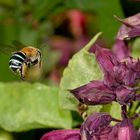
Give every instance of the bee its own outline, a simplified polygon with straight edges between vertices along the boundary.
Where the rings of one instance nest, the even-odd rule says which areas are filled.
[[[9,67],[13,72],[18,73],[19,73],[20,76],[22,80],[25,80],[28,69],[29,69],[34,66],[37,65],[39,66],[37,67],[41,67],[41,54],[40,50],[31,46],[27,46],[29,47],[25,47],[18,51],[12,54],[12,55],[9,61]]]
[[[31,46],[27,46],[17,41],[13,41],[12,44],[13,45],[1,44],[0,47],[0,53],[5,54],[13,54],[10,56],[9,63],[9,68],[10,68],[12,72],[19,74],[20,78],[23,80],[27,80],[31,81],[37,79],[41,76],[40,74],[42,73],[41,64],[42,60],[41,62],[42,57],[40,49]],[[46,47],[41,45],[40,47],[42,48]]]

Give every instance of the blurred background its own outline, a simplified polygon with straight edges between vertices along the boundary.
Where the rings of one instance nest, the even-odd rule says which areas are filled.
[[[0,0],[0,47],[2,48],[6,45],[10,45],[14,40],[24,43],[22,44],[38,47],[41,49],[43,57],[43,65],[42,69],[41,76],[38,80],[38,82],[48,85],[53,85],[58,86],[64,69],[67,65],[71,57],[79,50],[98,32],[104,32],[99,42],[103,47],[111,47],[115,39],[116,34],[121,24],[112,16],[114,15],[123,18],[136,14],[140,11],[140,2],[132,0],[100,0],[96,1],[92,0],[32,0]],[[0,140],[30,140],[38,140],[46,131],[46,129],[35,129],[23,132],[9,132],[1,129]],[[11,83],[17,81],[21,81],[19,77],[11,72],[8,67],[9,59],[11,55],[7,49],[7,53],[0,53],[0,83]],[[50,130],[53,128],[46,128]],[[136,41],[139,42],[140,46],[140,41]]]

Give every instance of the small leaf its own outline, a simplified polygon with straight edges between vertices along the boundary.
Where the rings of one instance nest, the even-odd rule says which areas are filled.
[[[24,83],[0,83],[0,127],[4,129],[4,130],[13,131],[20,131],[38,128],[70,128],[72,124],[71,123],[71,116],[69,111],[65,111],[59,108],[58,101],[58,88],[54,87],[49,87],[38,83],[32,84],[27,83],[23,82]]]
[[[116,102],[112,102],[112,104],[110,106],[110,111],[109,112],[112,117],[117,119],[121,119],[121,108],[120,104],[119,104]],[[115,125],[117,123],[115,122],[111,122],[112,125]]]
[[[110,114],[111,114],[113,118],[120,119],[121,119],[121,108],[119,104],[115,102],[112,102],[111,109],[110,110]]]
[[[98,66],[96,62],[95,57],[93,54],[88,52],[88,50],[97,39],[101,33],[98,33],[86,46],[73,56],[73,57],[69,62],[68,66],[64,71],[63,76],[60,83],[60,92],[59,90],[60,98],[60,103],[63,108],[66,108],[72,110],[76,110],[77,106],[78,106],[78,102],[74,97],[68,90],[76,88],[87,83],[92,80],[94,80],[101,79],[102,75]],[[100,106],[99,109],[100,111]],[[97,112],[97,107],[96,110]]]
[[[140,37],[139,37],[135,39],[133,43],[132,54],[133,57],[138,58],[140,56],[139,51],[140,53]]]

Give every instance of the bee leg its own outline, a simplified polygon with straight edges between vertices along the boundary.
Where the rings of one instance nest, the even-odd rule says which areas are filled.
[[[39,68],[41,68],[41,59],[39,62]]]
[[[38,51],[39,57],[38,61],[39,59],[39,68],[41,68],[41,63],[42,61],[41,60],[42,56],[40,51]]]
[[[27,71],[27,67],[28,67],[26,63],[23,63],[21,67],[20,76],[22,80],[25,80],[26,73]]]

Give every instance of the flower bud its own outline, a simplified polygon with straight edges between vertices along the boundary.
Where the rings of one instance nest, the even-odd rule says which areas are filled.
[[[117,101],[122,105],[126,105],[130,103],[135,100],[136,89],[130,88],[125,86],[121,86],[117,88],[116,91]]]
[[[101,138],[106,137],[106,133],[107,133],[112,129],[109,126],[109,125],[112,120],[112,118],[109,114],[105,113],[93,113],[95,114],[90,115],[82,125],[80,130],[81,132],[81,136],[82,140],[92,140],[96,138],[98,138],[102,136],[103,137]]]
[[[130,119],[124,119],[120,124],[120,126],[118,132],[118,140],[138,140],[138,137],[137,132],[134,127]]]
[[[116,39],[115,44],[114,43],[112,50],[113,48],[113,52],[115,55],[119,60],[120,61],[124,59],[125,59],[130,56],[130,50],[128,46],[128,43],[127,42],[122,40]]]
[[[115,101],[116,96],[114,95],[113,91],[111,91],[108,87],[104,85],[103,81],[93,81],[89,83],[90,84],[84,85],[82,86],[73,90],[70,90],[71,94],[72,92],[73,94],[80,102],[85,104],[88,105],[98,105],[110,103],[113,101]]]
[[[97,61],[104,73],[108,72],[109,73],[111,74],[109,75],[115,75],[113,74],[114,66],[115,66],[119,64],[117,57],[113,54],[111,50],[105,48],[99,47],[101,46],[96,46],[95,50],[95,54]]]
[[[130,119],[124,118],[121,123],[116,124],[113,128],[109,135],[108,140],[138,140],[138,134],[133,125]]]

